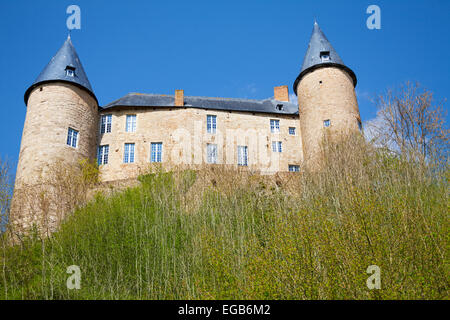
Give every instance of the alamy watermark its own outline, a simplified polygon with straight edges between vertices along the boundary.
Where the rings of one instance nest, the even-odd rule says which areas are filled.
[[[66,272],[72,275],[68,277],[66,284],[68,289],[70,290],[77,289],[77,290],[81,289],[81,271],[79,266],[75,265],[68,266]]]
[[[371,274],[366,281],[367,286],[370,290],[377,289],[381,289],[381,270],[379,266],[375,265],[371,265],[367,268],[366,272],[367,274]]]
[[[377,30],[381,29],[381,10],[379,6],[375,5],[371,5],[367,8],[366,12],[367,14],[371,14],[367,19],[366,24],[368,29],[372,30],[377,29]]]
[[[198,119],[190,130],[187,128],[177,128],[173,133],[171,137],[171,143],[172,147],[170,151],[167,155],[175,165],[199,165],[205,163],[213,163],[231,165],[242,164],[242,160],[245,166],[261,169],[265,171],[279,171],[281,167],[280,164],[282,156],[282,143],[284,136],[279,129],[269,135],[268,129],[258,128],[245,128],[227,129],[222,131],[217,128],[213,134],[207,132],[206,123]],[[208,153],[207,144],[215,146],[215,152],[213,157]],[[239,155],[238,148],[245,147],[245,155]],[[245,158],[240,160],[240,156]],[[211,158],[215,161],[211,162]]]
[[[79,6],[77,5],[71,5],[67,7],[66,12],[68,14],[70,14],[66,21],[67,28],[70,30],[76,29],[80,30],[81,28],[81,10]]]

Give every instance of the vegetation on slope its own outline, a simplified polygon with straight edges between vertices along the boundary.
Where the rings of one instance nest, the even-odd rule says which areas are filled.
[[[263,176],[246,171],[227,171],[218,167],[196,171],[187,170],[169,173],[159,172],[140,177],[141,185],[109,196],[99,194],[85,206],[76,210],[50,238],[44,240],[31,236],[20,245],[11,247],[4,241],[0,243],[0,298],[7,299],[315,299],[449,299],[448,167],[433,168],[429,163],[403,159],[373,148],[360,137],[353,138],[326,144],[323,170],[304,171],[300,174]],[[370,275],[365,272],[370,264],[381,267],[381,290],[369,290],[365,282]],[[81,290],[68,290],[66,268],[77,264],[81,270]]]

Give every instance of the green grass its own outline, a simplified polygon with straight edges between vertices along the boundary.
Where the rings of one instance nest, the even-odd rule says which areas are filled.
[[[30,237],[21,245],[10,247],[3,240],[0,252],[0,298],[5,299],[449,299],[449,232],[448,169],[431,173],[428,168],[375,151],[367,146],[357,147],[361,151],[351,154],[345,145],[329,149],[329,154],[342,155],[328,164],[323,171],[270,177],[242,172],[226,172],[221,169],[149,174],[140,178],[141,185],[106,197],[100,194],[65,221],[58,232],[46,240]],[[68,290],[66,268],[71,265],[79,265],[82,273],[81,290]],[[381,269],[381,290],[369,290],[366,285],[368,265],[378,265]]]

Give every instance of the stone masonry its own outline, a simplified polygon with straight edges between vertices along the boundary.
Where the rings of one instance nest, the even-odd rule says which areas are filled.
[[[112,114],[112,132],[101,134],[99,145],[109,145],[109,157],[108,164],[100,166],[102,180],[107,181],[125,179],[146,171],[150,164],[150,142],[162,142],[163,148],[162,165],[166,168],[187,165],[207,165],[206,144],[216,144],[218,153],[217,164],[226,164],[237,168],[237,145],[248,146],[248,153],[249,169],[257,171],[272,173],[280,171],[288,171],[289,165],[300,165],[303,158],[298,116],[277,115],[198,109],[182,107],[158,108],[141,110],[141,108],[118,108],[111,111],[104,110],[101,114]],[[124,143],[135,143],[135,163],[123,163]],[[206,133],[206,115],[215,115],[217,120],[217,130],[215,134]],[[125,132],[126,120],[126,115],[136,115],[137,123],[136,132]],[[271,119],[280,121],[280,133],[271,133],[270,126]],[[281,141],[284,152],[278,153],[272,152],[272,141]],[[295,128],[296,135],[289,135],[289,127]]]
[[[214,98],[185,96],[183,90],[175,90],[174,96],[147,94],[129,94],[104,106],[100,106],[74,47],[69,37],[24,95],[27,109],[22,138],[10,219],[11,225],[23,231],[34,227],[53,231],[64,217],[66,210],[58,197],[58,186],[47,184],[54,164],[61,164],[63,168],[70,168],[81,159],[98,160],[101,181],[111,183],[136,177],[157,166],[169,171],[180,167],[225,166],[232,168],[244,167],[249,170],[267,174],[301,170],[310,163],[316,163],[321,140],[326,130],[343,132],[361,130],[361,121],[355,91],[357,80],[352,70],[346,66],[316,22],[299,75],[294,83],[294,91],[298,98],[298,107],[290,102],[288,86],[274,86],[274,96],[264,100]],[[162,143],[161,162],[151,164],[151,143]],[[131,164],[125,161],[125,144],[134,144],[134,158]],[[136,116],[136,129],[132,132],[126,132],[127,115]],[[101,133],[101,119],[111,119],[111,130]],[[99,155],[102,146],[109,146],[107,163]],[[71,129],[77,133],[77,144],[69,145]],[[212,164],[207,149],[216,148],[217,156]],[[211,125],[214,118],[214,132],[208,132],[206,127]],[[243,165],[243,156],[247,162]]]
[[[299,102],[300,125],[302,133],[303,149],[303,154],[308,156],[306,160],[313,160],[318,153],[321,140],[324,130],[330,129],[342,131],[354,130],[358,130],[358,125],[361,121],[354,88],[352,80],[346,72],[338,68],[332,67],[318,69],[305,75],[297,88],[298,104]],[[324,127],[324,120],[330,120],[330,128]]]

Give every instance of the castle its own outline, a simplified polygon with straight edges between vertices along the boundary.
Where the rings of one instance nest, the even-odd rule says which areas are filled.
[[[239,167],[245,167],[265,173],[288,171],[300,171],[303,164],[314,160],[324,130],[361,130],[361,121],[355,91],[357,81],[354,72],[345,65],[318,25],[314,23],[313,31],[300,73],[294,83],[293,89],[298,98],[298,106],[290,102],[288,86],[274,87],[274,97],[266,100],[233,99],[185,96],[183,90],[176,90],[174,95],[145,94],[131,93],[104,106],[100,106],[74,47],[69,37],[31,86],[26,90],[24,98],[27,109],[22,138],[14,192],[14,199],[23,185],[39,184],[45,176],[45,169],[58,158],[70,165],[71,161],[85,158],[97,159],[102,181],[114,181],[134,177],[150,163],[160,163],[168,168],[178,165],[204,165],[223,164]],[[11,222],[26,227],[37,221],[26,212],[15,213],[13,200]]]

